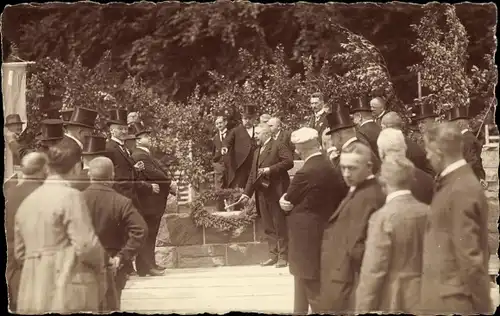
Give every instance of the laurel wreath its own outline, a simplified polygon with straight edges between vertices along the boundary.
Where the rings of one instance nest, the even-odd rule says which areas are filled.
[[[197,227],[212,228],[222,232],[230,232],[235,237],[242,233],[246,228],[248,226],[252,224],[257,217],[257,213],[254,199],[252,199],[246,204],[241,212],[236,216],[228,217],[212,213],[205,209],[205,204],[209,201],[213,201],[222,198],[226,200],[230,203],[235,203],[244,191],[241,189],[220,189],[218,190],[210,190],[202,193],[190,204],[191,212],[191,217],[194,223]]]

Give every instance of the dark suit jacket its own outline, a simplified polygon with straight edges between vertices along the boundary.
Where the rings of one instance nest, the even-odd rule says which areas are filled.
[[[389,112],[386,110],[384,110],[379,117],[375,118],[376,125],[377,123],[380,127],[381,123],[382,118]]]
[[[476,176],[479,180],[485,179],[485,172],[482,163],[481,153],[482,151],[482,146],[475,136],[471,131],[466,131],[463,135],[463,152],[465,160],[469,163]]]
[[[261,155],[259,146],[254,152],[250,173],[245,190],[245,194],[250,197],[252,196],[255,191],[262,192],[269,197],[279,199],[286,191],[290,183],[289,175],[287,171],[293,168],[293,159],[288,149],[282,144],[270,139]],[[259,168],[266,168],[267,166],[270,170],[270,174],[257,178],[257,172]],[[262,187],[262,183],[270,183],[267,188]]]
[[[228,132],[225,139],[223,141],[223,147],[228,148],[228,152],[225,158],[227,169],[227,183],[229,187],[235,187],[234,182],[242,186],[246,183],[251,166],[252,152],[254,148],[254,141],[250,136],[244,126],[240,124]]]
[[[101,243],[110,257],[118,256],[125,261],[130,261],[136,254],[142,245],[147,235],[147,226],[141,215],[133,205],[130,199],[118,193],[110,187],[102,184],[92,183],[83,193],[88,206],[95,231]]]
[[[412,161],[416,168],[418,168],[423,171],[427,173],[432,177],[435,177],[435,172],[426,157],[426,153],[424,149],[414,141],[407,137],[405,137],[405,142],[407,146],[407,150],[406,155],[409,160]]]
[[[349,283],[353,282],[356,273],[359,273],[364,252],[368,223],[370,216],[384,205],[386,197],[376,178],[365,181],[356,187],[356,189],[353,193],[346,196],[329,220],[328,225],[324,231],[321,255],[321,280],[325,282],[336,281]]]
[[[80,191],[84,191],[90,184],[90,181],[88,173],[88,169],[82,169],[80,174],[76,176],[75,177],[72,181],[71,179],[71,184],[72,186]]]
[[[425,172],[418,168],[414,168],[414,176],[411,187],[411,191],[413,196],[419,201],[427,205],[431,204],[434,193],[434,178]]]
[[[155,183],[160,186],[160,191],[158,194],[153,192],[151,186],[143,186],[138,188],[138,194],[141,200],[142,212],[143,214],[154,215],[154,214],[163,215],[170,190],[171,180],[158,163],[151,155],[142,149],[138,148],[131,154],[135,162],[143,161],[145,169],[139,172],[145,182],[150,184]]]
[[[364,136],[371,148],[378,157],[378,151],[377,140],[379,135],[381,131],[381,127],[376,123],[372,121],[373,122],[368,122],[362,125],[357,127],[357,131]]]
[[[293,156],[295,152],[295,146],[291,141],[291,132],[286,130],[281,130],[279,133],[278,138],[275,140],[285,145],[291,152]]]
[[[428,219],[428,223],[424,239],[423,271],[421,288],[422,314],[440,314],[444,313],[465,314],[490,314],[492,310],[492,304],[490,294],[490,282],[488,274],[489,253],[488,242],[488,203],[482,187],[469,165],[464,165],[439,180],[437,184]],[[455,309],[448,305],[446,312],[442,310],[444,297],[461,302]],[[467,305],[467,310],[462,310]]]
[[[324,130],[329,126],[326,117],[328,113],[326,112],[325,112],[321,114],[320,118],[316,124],[316,118],[314,114],[312,116],[309,121],[309,127],[316,129],[318,131],[319,137],[322,137]]]
[[[372,157],[373,169],[373,173],[377,174],[380,170],[381,165],[381,161],[379,157],[378,152],[377,153],[372,150]],[[364,135],[358,132],[356,135],[357,140],[352,143],[354,143],[358,141],[366,145],[371,148],[369,142]],[[340,169],[339,163],[340,161],[340,155],[333,161],[332,162],[335,167]],[[343,150],[339,150],[341,154],[341,152]]]
[[[289,245],[288,257],[291,275],[307,279],[319,279],[320,271],[321,246],[324,227],[329,218],[345,196],[347,189],[341,175],[332,165],[328,158],[323,155],[319,155],[310,158],[294,176],[284,198],[295,206],[287,217],[287,221]]]
[[[213,155],[212,162],[219,163],[223,163],[223,157],[221,153],[221,148],[223,147],[223,143],[221,140],[219,131],[218,130],[214,136],[213,135],[212,142],[212,153]],[[225,138],[223,139],[227,138],[227,136],[229,132],[227,129]]]

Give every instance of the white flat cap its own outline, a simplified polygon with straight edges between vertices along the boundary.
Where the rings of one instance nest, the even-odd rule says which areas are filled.
[[[316,139],[317,140],[319,136],[317,130],[307,127],[303,127],[291,133],[291,142],[294,144],[300,144],[308,142]]]

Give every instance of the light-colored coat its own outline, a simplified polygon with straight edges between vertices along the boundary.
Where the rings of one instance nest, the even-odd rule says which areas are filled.
[[[98,311],[99,299],[103,294],[104,252],[93,230],[88,210],[82,195],[78,190],[71,188],[69,183],[58,176],[52,175],[21,204],[15,218],[15,255],[16,259],[24,262],[20,283],[18,299],[18,312],[22,314],[61,313],[88,311]]]
[[[415,314],[419,304],[422,266],[423,239],[427,217],[430,207],[416,200],[410,193],[406,195],[397,196],[372,215],[369,221],[368,235],[366,243],[366,248],[361,269],[360,280],[356,292],[356,313],[378,312]]]

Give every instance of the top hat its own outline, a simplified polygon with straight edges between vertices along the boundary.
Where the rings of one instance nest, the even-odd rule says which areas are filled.
[[[56,106],[44,110],[43,113],[45,118],[48,119],[60,119],[60,108]]]
[[[6,116],[6,120],[4,125],[6,126],[22,124],[26,123],[22,121],[19,114],[10,114]]]
[[[64,136],[63,121],[59,119],[46,119],[42,121],[41,122],[41,132],[35,137],[39,140],[44,141],[56,140],[63,139]]]
[[[108,111],[108,115],[107,124],[129,125],[127,123],[127,119],[128,113],[127,115],[127,110],[123,109],[112,109]]]
[[[433,118],[438,117],[438,115],[434,113],[434,108],[432,104],[423,104],[416,110],[418,111],[414,113],[415,115],[413,118],[414,121],[417,121],[422,120],[426,118]]]
[[[137,123],[132,123],[129,127],[129,134],[131,130],[133,135],[134,134],[137,137],[145,133],[149,133],[152,131],[150,130],[145,128],[143,124],[139,122],[135,122]]]
[[[355,102],[352,105],[350,109],[351,114],[352,113],[359,112],[372,112],[371,108],[369,104],[368,98],[367,96],[363,96],[358,98],[357,98]]]
[[[71,117],[73,112],[74,112],[74,109],[65,109],[60,111],[61,113],[62,119],[64,122],[68,122],[69,121]]]
[[[459,119],[467,119],[469,118],[468,113],[468,107],[464,106],[459,106],[461,107],[455,107],[446,112],[446,119],[449,121],[453,121]]]
[[[69,120],[64,123],[68,125],[80,126],[94,129],[95,127],[95,121],[97,117],[98,113],[98,112],[92,109],[80,107],[75,107],[73,112]]]
[[[107,153],[106,146],[106,137],[102,136],[94,135],[85,136],[82,152],[82,155],[92,155],[103,154]]]
[[[336,111],[329,113],[326,117],[330,130],[325,134],[329,135],[336,131],[343,129],[349,128],[355,126],[349,114],[349,109],[344,106],[339,106]]]
[[[256,114],[256,110],[255,106],[251,105],[247,105],[246,107],[245,105],[243,110],[244,110],[242,114],[246,116],[254,116]]]

